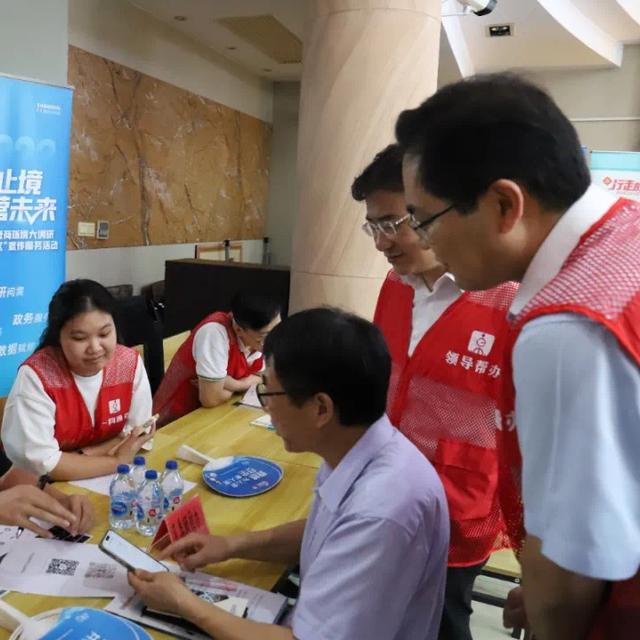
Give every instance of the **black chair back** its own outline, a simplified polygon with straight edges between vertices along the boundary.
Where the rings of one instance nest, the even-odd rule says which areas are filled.
[[[133,296],[117,300],[117,315],[116,319],[121,343],[127,346],[144,345],[144,363],[150,383],[152,394],[156,391],[164,374],[163,324],[154,307],[142,296]]]

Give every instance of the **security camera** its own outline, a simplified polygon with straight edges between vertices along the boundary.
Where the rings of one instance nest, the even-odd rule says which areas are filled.
[[[495,8],[497,4],[497,0],[459,0],[460,3],[469,11],[478,16],[484,16],[490,14]]]

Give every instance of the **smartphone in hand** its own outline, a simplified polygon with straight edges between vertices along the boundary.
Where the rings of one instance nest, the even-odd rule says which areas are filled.
[[[112,530],[108,530],[100,542],[98,547],[105,553],[129,570],[134,571],[139,569],[151,572],[169,571],[168,567],[147,553]]]

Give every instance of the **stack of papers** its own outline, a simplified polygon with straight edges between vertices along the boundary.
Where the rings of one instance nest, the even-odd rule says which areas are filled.
[[[249,388],[244,395],[239,404],[260,409],[263,409],[257,395],[257,386],[255,385]]]
[[[20,545],[14,545],[0,561],[0,588],[26,593],[57,596],[63,594],[68,597],[115,597],[105,610],[122,617],[188,639],[206,640],[208,636],[184,621],[166,614],[150,611],[128,584],[126,571],[123,567],[101,551],[97,545],[87,543],[79,544],[64,541],[37,539],[20,540]],[[247,619],[270,624],[279,621],[287,606],[287,601],[284,596],[201,572],[180,572],[176,564],[175,571],[192,591],[202,599],[234,613],[246,613]]]
[[[97,545],[88,543],[80,544],[64,541],[39,539],[35,538],[24,540],[22,535],[19,544],[13,545],[0,563],[0,588],[23,593],[36,593],[42,595],[77,597],[109,597],[121,593],[128,593],[132,589],[128,586],[126,571],[122,566],[104,554]]]
[[[250,424],[256,426],[262,427],[271,430],[276,430],[272,423],[270,414],[266,414],[250,422]]]
[[[247,619],[258,622],[273,624],[279,620],[287,607],[287,601],[284,596],[232,581],[222,579],[202,572],[190,573],[184,572],[179,574],[184,580],[186,585],[198,596],[209,602],[223,601],[227,599],[234,601],[243,600],[247,602]],[[134,593],[125,596],[119,595],[107,606],[105,610],[134,621],[182,638],[201,640],[210,640],[209,636],[180,619],[147,610],[141,599]]]

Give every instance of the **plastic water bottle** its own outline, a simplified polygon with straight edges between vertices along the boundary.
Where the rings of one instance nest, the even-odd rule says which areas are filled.
[[[162,511],[163,507],[163,496],[162,489],[158,480],[157,470],[148,469],[145,473],[145,480],[138,492],[136,504],[136,526],[139,533],[146,536],[151,536],[155,534],[163,515]]]
[[[133,462],[133,467],[131,468],[130,475],[134,485],[137,492],[140,488],[145,479],[146,465],[144,456],[135,456]]]
[[[184,490],[184,482],[182,476],[178,470],[178,466],[176,460],[167,460],[165,468],[160,481],[164,497],[164,514],[170,513],[180,507]]]
[[[129,474],[129,466],[125,464],[121,464],[117,466],[117,472],[110,484],[110,500],[109,523],[111,528],[116,529],[125,529],[133,527],[134,521],[135,488]]]

